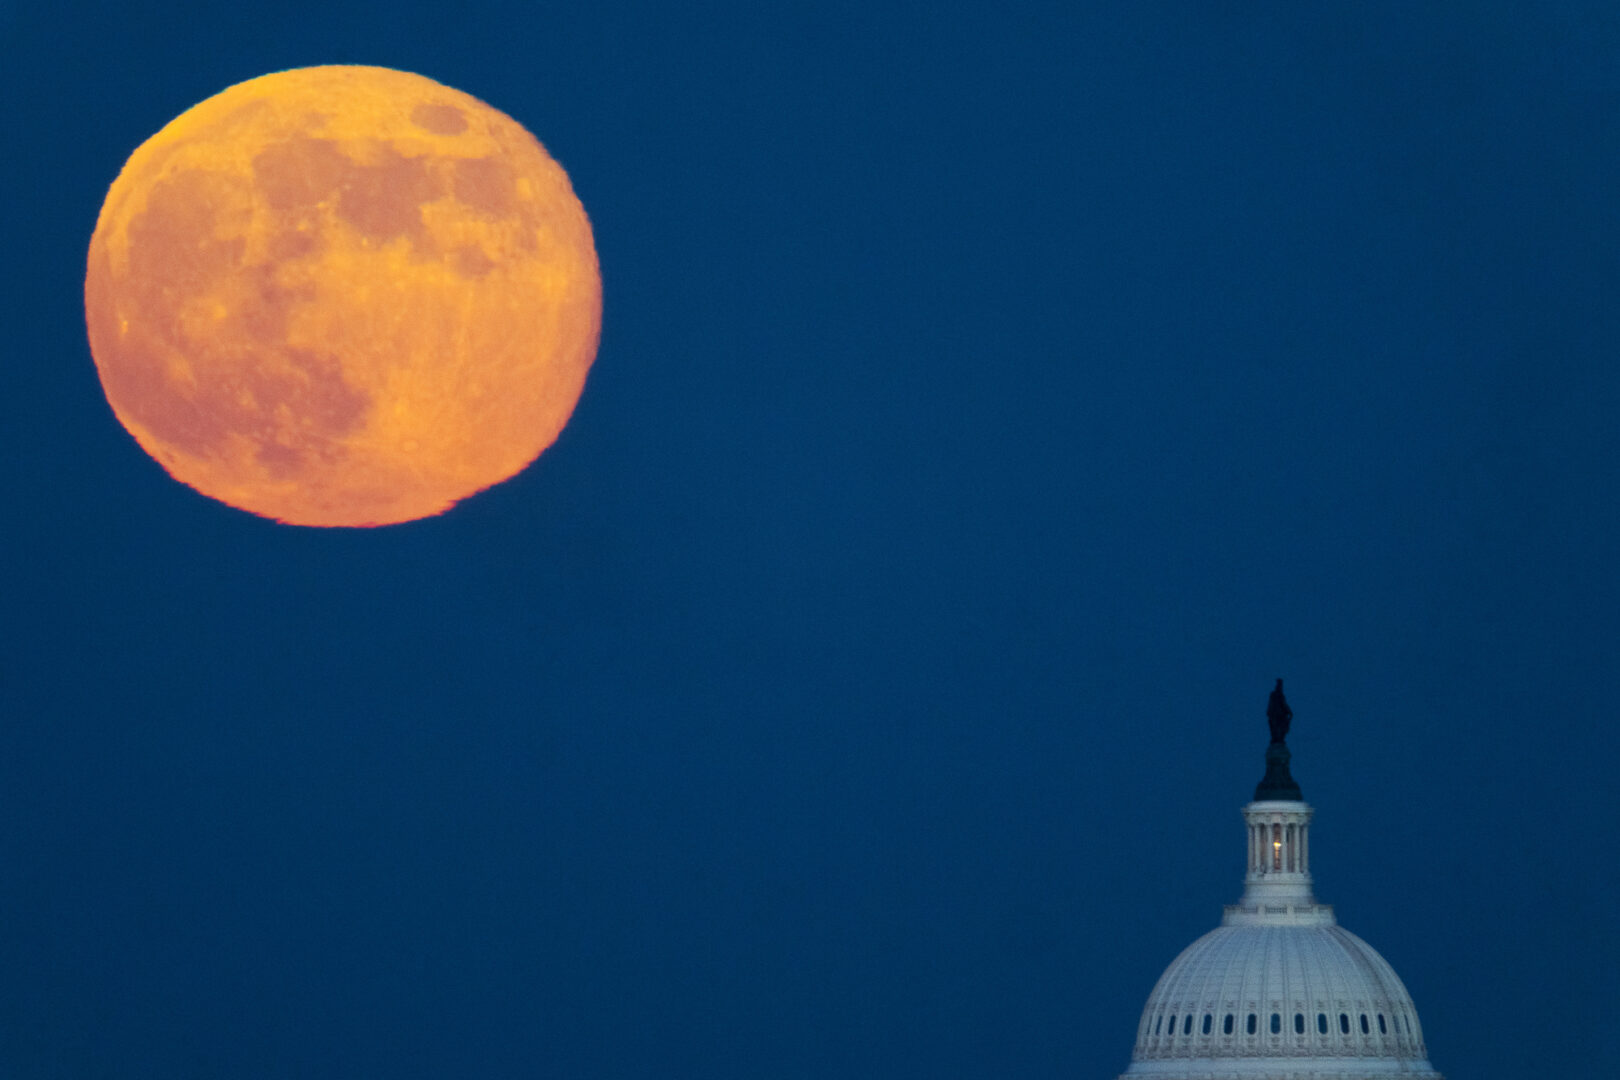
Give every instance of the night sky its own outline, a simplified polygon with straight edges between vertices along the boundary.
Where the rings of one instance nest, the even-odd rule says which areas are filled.
[[[1620,9],[1610,0],[1471,4],[1239,2],[422,3],[9,4],[0,10],[9,325],[0,393],[6,483],[0,733],[0,1074],[22,1078],[783,1078],[1110,1078],[1127,1066],[1139,1011],[1159,972],[1241,893],[1244,804],[1263,770],[1266,694],[1283,675],[1294,711],[1293,772],[1317,812],[1311,847],[1319,897],[1395,966],[1416,999],[1434,1065],[1455,1080],[1620,1073],[1615,782],[1620,511]],[[229,85],[276,69],[357,62],[416,71],[484,99],[525,124],[567,169],[594,225],[606,292],[601,349],[571,426],[531,469],[440,517],[378,530],[295,529],[222,506],[171,480],[120,427],[103,398],[83,331],[84,255],[103,195],[131,151],[178,113]]]

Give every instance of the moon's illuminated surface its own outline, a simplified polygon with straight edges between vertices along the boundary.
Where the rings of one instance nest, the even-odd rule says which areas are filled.
[[[287,523],[327,526],[382,525],[428,516],[521,470],[553,442],[573,411],[596,351],[602,292],[590,224],[563,170],[521,125],[481,101],[420,76],[381,68],[333,66],[284,71],[234,86],[183,113],[136,150],[109,191],[91,241],[85,290],[88,336],[103,387],[117,418],[170,474],[216,500]]]

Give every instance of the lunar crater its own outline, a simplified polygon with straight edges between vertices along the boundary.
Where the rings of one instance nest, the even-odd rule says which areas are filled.
[[[414,107],[411,114],[412,123],[421,128],[434,134],[449,136],[461,134],[467,130],[469,123],[464,113],[454,106],[436,103],[422,103]]]

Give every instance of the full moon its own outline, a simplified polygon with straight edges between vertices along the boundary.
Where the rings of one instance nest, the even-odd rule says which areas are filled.
[[[119,421],[173,477],[222,502],[283,523],[314,526],[374,526],[425,518],[517,473],[553,443],[572,413],[595,355],[601,318],[601,286],[591,227],[564,171],[520,124],[481,101],[422,76],[376,67],[323,66],[274,73],[233,86],[186,111],[136,149],[109,190],[90,243],[84,298],[90,346],[106,397]]]

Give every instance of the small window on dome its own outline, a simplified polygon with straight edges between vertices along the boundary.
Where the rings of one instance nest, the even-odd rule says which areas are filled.
[[[1339,1019],[1339,1024],[1341,1033],[1348,1034],[1350,1030],[1350,1022],[1347,1014],[1341,1012]]]
[[[1174,1035],[1177,1021],[1177,1014],[1171,1014],[1167,1026],[1167,1034],[1172,1036]]]
[[[1317,1029],[1319,1033],[1325,1035],[1328,1031],[1328,1020],[1326,1014],[1319,1012],[1317,1019]]]
[[[1377,1016],[1377,1020],[1380,1034],[1387,1034],[1387,1028],[1384,1014],[1378,1012]]]
[[[1201,1031],[1202,1035],[1209,1035],[1212,1030],[1213,1018],[1211,1014],[1205,1014],[1203,1019]]]
[[[1296,1034],[1303,1034],[1305,1030],[1305,1018],[1303,1013],[1296,1012],[1294,1019],[1294,1030]]]
[[[1183,1035],[1190,1035],[1192,1030],[1194,1019],[1193,1014],[1186,1014],[1183,1026]]]
[[[1160,1034],[1164,1017],[1161,1015],[1155,1019],[1153,1034],[1156,1036]]]
[[[1281,1030],[1281,1018],[1280,1013],[1271,1013],[1270,1026],[1270,1032],[1277,1035]]]
[[[1246,1028],[1248,1034],[1252,1035],[1256,1033],[1257,1029],[1257,1015],[1253,1013],[1248,1014]]]
[[[1225,1015],[1223,1026],[1223,1033],[1230,1036],[1234,1030],[1234,1015],[1230,1013]]]
[[[1364,1034],[1370,1034],[1370,1029],[1369,1020],[1367,1014],[1360,1014],[1360,1022],[1361,1032]]]

